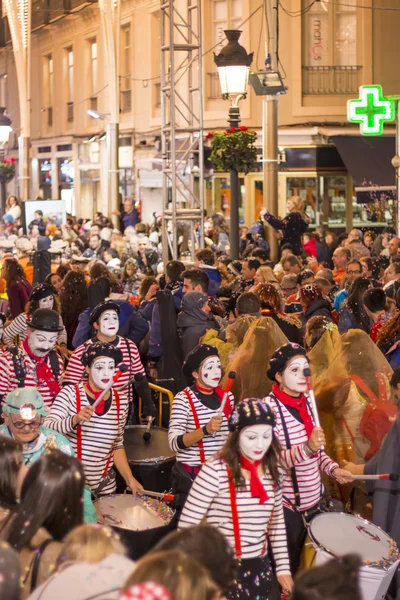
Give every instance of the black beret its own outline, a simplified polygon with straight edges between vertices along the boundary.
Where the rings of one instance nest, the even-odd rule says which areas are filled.
[[[277,349],[270,360],[270,366],[267,372],[267,376],[271,381],[276,381],[276,374],[282,372],[285,368],[288,361],[296,356],[307,356],[306,351],[303,347],[298,344],[294,343],[289,343],[284,345]]]
[[[29,327],[34,330],[38,330],[48,332],[57,333],[63,330],[63,326],[60,326],[60,317],[57,311],[50,309],[37,309],[33,314],[28,324]]]
[[[92,325],[98,320],[103,313],[109,310],[116,311],[119,316],[120,312],[120,308],[118,304],[111,300],[109,300],[99,304],[94,308],[90,314],[89,320],[89,324]]]
[[[239,431],[249,426],[260,425],[269,425],[274,427],[275,423],[275,417],[269,406],[264,399],[250,398],[241,401],[235,406],[229,420],[228,424],[230,432]]]
[[[29,301],[38,301],[45,298],[49,296],[55,295],[57,293],[55,289],[51,284],[47,283],[38,283],[32,290],[29,296]]]
[[[200,365],[205,359],[210,357],[215,356],[219,357],[218,351],[216,347],[206,344],[201,344],[197,346],[187,355],[182,368],[183,374],[187,377],[191,377],[193,371],[197,371]]]
[[[99,357],[108,357],[114,359],[116,366],[122,361],[122,352],[118,347],[111,343],[95,342],[97,343],[90,344],[82,355],[81,360],[82,364],[86,367],[90,367],[95,359]]]

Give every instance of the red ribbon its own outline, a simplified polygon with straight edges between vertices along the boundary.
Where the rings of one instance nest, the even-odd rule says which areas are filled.
[[[95,409],[95,413],[99,415],[103,415],[105,410],[105,402],[104,397],[96,407]],[[98,399],[101,394],[103,390],[101,390],[98,392],[94,391],[92,387],[90,385],[88,381],[86,384],[87,389],[94,398],[94,402]]]
[[[23,343],[23,348],[28,355],[36,364],[36,373],[38,384],[42,384],[46,383],[49,389],[50,394],[53,398],[58,395],[61,389],[57,381],[51,368],[47,363],[48,354],[44,357],[38,357],[34,355],[28,344],[28,338],[26,338]]]
[[[306,397],[303,393],[298,397],[293,397],[281,390],[278,384],[274,384],[272,389],[273,393],[280,402],[286,406],[297,409],[299,413],[301,419],[305,427],[307,436],[309,439],[314,428],[314,424],[310,415],[307,408]]]
[[[228,399],[224,407],[224,414],[227,420],[229,420],[231,414],[233,409],[229,396]],[[216,386],[218,387],[211,389],[216,393],[221,405],[223,397],[225,393],[225,390],[219,386]],[[208,388],[203,388],[197,384],[195,384],[195,386],[200,392],[204,394],[211,395],[210,393],[210,389]]]
[[[240,457],[240,463],[242,468],[250,472],[250,487],[251,497],[260,497],[260,504],[264,504],[269,498],[269,497],[259,476],[257,470],[260,464],[261,464],[261,460],[252,462],[247,459],[242,455]]]

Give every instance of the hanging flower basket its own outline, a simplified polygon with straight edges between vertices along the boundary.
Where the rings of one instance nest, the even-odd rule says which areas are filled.
[[[15,158],[7,159],[4,158],[0,163],[0,183],[9,183],[14,178],[15,174]]]
[[[206,139],[211,139],[211,145],[212,151],[209,159],[212,164],[215,171],[224,172],[228,172],[232,170],[246,174],[253,170],[257,161],[257,150],[254,144],[256,139],[257,133],[244,126],[237,128],[231,128],[223,132],[211,132],[207,134]]]

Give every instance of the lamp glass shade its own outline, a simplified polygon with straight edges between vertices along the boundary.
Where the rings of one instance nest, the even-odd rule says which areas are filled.
[[[249,72],[249,67],[242,65],[234,65],[230,66],[222,66],[218,67],[218,72],[220,81],[221,91],[223,95],[235,95],[246,94]]]
[[[8,142],[10,134],[12,130],[13,129],[9,126],[7,125],[5,126],[0,126],[0,144],[3,144]]]

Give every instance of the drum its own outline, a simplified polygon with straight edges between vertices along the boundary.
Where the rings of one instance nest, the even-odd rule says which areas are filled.
[[[164,492],[170,489],[170,481],[172,468],[175,462],[175,454],[171,451],[168,441],[168,430],[158,427],[151,427],[151,438],[149,442],[143,441],[143,434],[146,428],[143,424],[138,426],[128,426],[125,428],[124,441],[124,445],[132,473],[137,480],[142,484],[144,488],[151,491]]]
[[[103,496],[94,502],[96,510],[98,523],[111,526],[118,534],[128,550],[128,554],[131,559],[137,560],[152,548],[170,531],[175,528],[174,512],[164,502],[144,496],[134,498],[131,494],[112,495]]]
[[[342,556],[349,553],[358,554],[363,562],[360,572],[360,589],[363,600],[381,600],[385,595],[399,563],[399,550],[395,542],[377,526],[357,516],[331,512],[317,515],[311,522],[309,529],[309,534],[316,553],[316,565],[323,564],[334,556]]]

